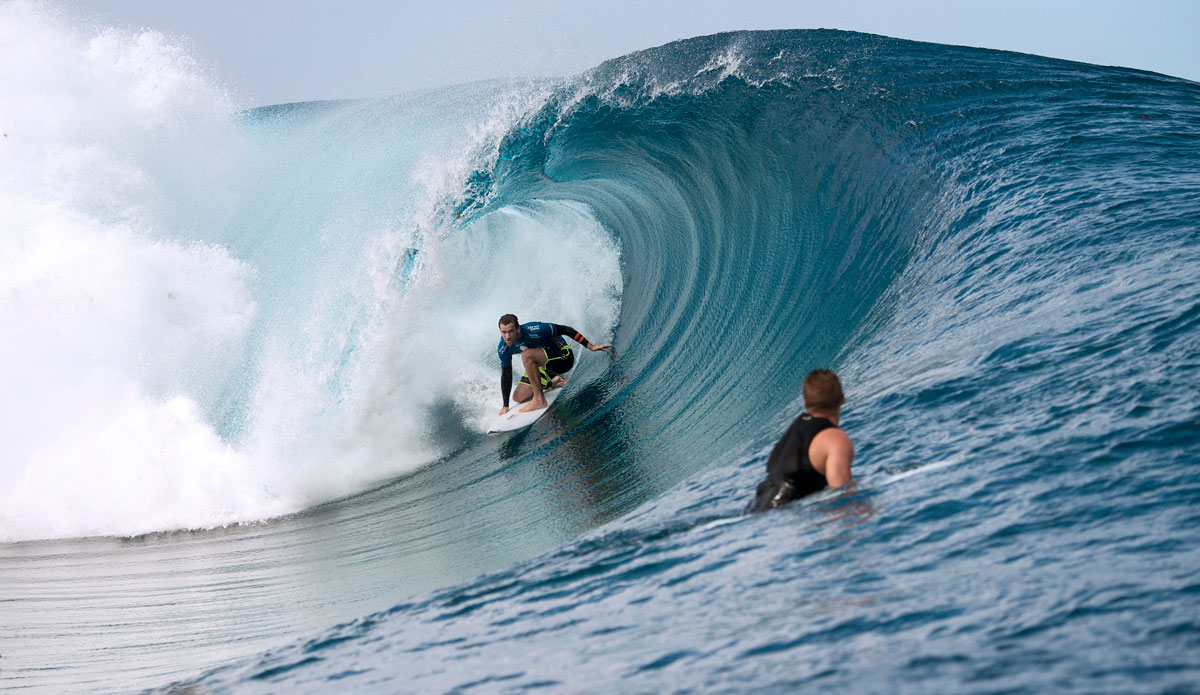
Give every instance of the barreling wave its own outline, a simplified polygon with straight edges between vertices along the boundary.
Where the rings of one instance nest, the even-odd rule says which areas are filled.
[[[603,381],[603,395],[638,431],[616,452],[618,469],[646,458],[645,446],[684,463],[700,452],[722,452],[727,460],[754,450],[790,416],[803,374],[813,367],[833,364],[849,373],[856,397],[920,385],[925,369],[953,370],[945,355],[929,355],[930,346],[952,334],[959,338],[992,320],[1005,323],[996,340],[1038,305],[1037,296],[1061,282],[1087,295],[1084,278],[1106,272],[1104,263],[1074,254],[1080,248],[1135,245],[1155,257],[1174,254],[1189,234],[1177,224],[1197,202],[1187,158],[1196,153],[1195,84],[1157,75],[984,50],[923,44],[833,31],[734,33],[688,40],[612,60],[561,87],[501,141],[494,167],[472,174],[466,185],[468,218],[536,198],[581,201],[621,243],[624,296],[617,336],[623,355]],[[1161,224],[1137,222],[1137,239],[1123,238],[1143,205],[1166,211]],[[1026,301],[995,305],[1017,291]],[[863,356],[868,344],[884,352]]]
[[[619,243],[622,292],[614,364],[559,404],[560,432],[551,427],[501,448],[499,468],[469,446],[444,464],[443,472],[469,492],[420,499],[487,499],[482,527],[554,550],[199,678],[217,691],[265,680],[308,692],[359,681],[445,691],[480,686],[523,692],[547,688],[690,692],[836,690],[1038,692],[1070,683],[1081,692],[1186,688],[1196,667],[1173,656],[1178,635],[1195,633],[1195,485],[1192,480],[1200,369],[1195,278],[1200,268],[1200,85],[1157,75],[990,51],[919,44],[840,32],[735,33],[689,40],[620,58],[562,85],[499,141],[493,162],[470,173],[452,206],[464,237],[492,216],[566,200]],[[802,374],[818,364],[836,367],[850,387],[845,422],[860,446],[855,468],[863,490],[735,523],[775,436],[795,413]],[[528,256],[542,269],[561,260],[531,244]],[[531,486],[488,484],[490,470]],[[522,477],[511,461],[530,460],[537,473]]]
[[[443,664],[461,658],[475,676],[533,690],[532,676],[508,674],[513,642],[547,675],[619,690],[632,677],[649,690],[796,689],[775,679],[805,645],[829,645],[852,662],[802,676],[852,692],[881,667],[856,646],[910,629],[887,681],[927,692],[959,688],[961,660],[932,663],[911,650],[946,635],[945,651],[1000,662],[1020,652],[1034,677],[1096,684],[991,624],[993,605],[974,601],[979,558],[1001,572],[1017,538],[1043,573],[1017,625],[1071,625],[1079,600],[1054,591],[1095,556],[1090,542],[1059,548],[1057,532],[1121,522],[1120,538],[1186,560],[1190,467],[1200,403],[1193,388],[1200,366],[1195,278],[1200,269],[1200,85],[1150,73],[832,31],[747,32],[701,37],[625,56],[567,80],[474,84],[377,100],[273,106],[240,114],[183,53],[155,32],[77,32],[23,3],[0,5],[0,36],[19,58],[0,65],[4,157],[0,275],[0,368],[10,406],[0,424],[0,541],[136,534],[274,520],[215,533],[152,536],[120,562],[121,585],[171,595],[166,605],[129,605],[105,579],[55,582],[65,557],[108,578],[104,539],[22,544],[10,587],[76,608],[83,593],[100,596],[69,640],[55,640],[26,669],[64,691],[143,674],[147,688],[188,670],[392,606],[391,611],[203,679],[217,692],[264,680],[318,690],[368,677],[428,691],[466,687]],[[837,545],[794,530],[795,515],[710,526],[704,522],[736,515],[760,474],[765,452],[794,413],[804,373],[832,365],[848,384],[847,426],[858,445],[859,502],[888,498],[869,535],[841,528]],[[570,324],[618,349],[614,359],[584,353],[556,407],[531,430],[500,438],[482,434],[499,403],[495,320],[503,313]],[[1116,608],[1193,615],[1195,586],[1162,592],[1119,559],[1152,552],[1126,546],[1112,562]],[[93,642],[171,645],[188,619],[176,606],[229,617],[226,626],[174,650],[95,650]],[[844,622],[763,619],[746,606],[777,606],[779,591],[840,608]],[[963,603],[930,611],[925,594],[877,586],[901,572]],[[1071,634],[1129,647],[1124,629],[1096,633],[1091,622]],[[846,578],[845,557],[876,557],[880,567]],[[428,667],[415,673],[376,653],[381,644]],[[1015,521],[995,516],[1027,497],[1041,503]],[[852,585],[873,600],[852,606],[833,588]],[[163,562],[182,546],[208,564]],[[1155,484],[1179,488],[1173,503],[1155,504]],[[29,611],[30,634],[62,632]],[[1031,605],[1065,606],[1066,616],[1037,614]],[[925,470],[926,487],[892,483]],[[1167,634],[1195,634],[1194,626],[1158,625]],[[1153,463],[1154,476],[1113,474]],[[69,664],[44,677],[40,664]]]
[[[146,107],[144,83],[116,70],[113,89],[152,114],[131,124],[125,106],[106,95],[104,150],[78,144],[80,130],[43,134],[43,151],[90,153],[57,179],[46,209],[27,185],[8,180],[14,204],[59,234],[92,223],[105,244],[134,244],[144,279],[131,294],[96,274],[63,274],[40,291],[61,308],[96,300],[90,277],[113,296],[90,324],[75,324],[68,344],[89,344],[111,324],[127,338],[81,360],[70,348],[7,361],[23,374],[17,390],[60,411],[32,409],[13,423],[15,453],[6,469],[14,499],[52,499],[79,512],[48,527],[28,505],[12,504],[7,537],[145,532],[262,519],[362,491],[466,446],[493,406],[492,313],[559,319],[618,344],[621,358],[588,376],[579,400],[598,404],[585,424],[613,416],[627,428],[605,451],[613,471],[673,459],[615,511],[681,480],[697,450],[736,459],[762,445],[793,406],[803,372],[824,364],[875,375],[847,356],[876,340],[908,354],[950,327],[979,321],[968,304],[943,317],[944,285],[974,287],[967,277],[1047,258],[1099,204],[1125,215],[1150,193],[1163,202],[1171,164],[1190,154],[1176,93],[1194,86],[1158,76],[964,48],[956,50],[837,31],[736,33],[695,39],[625,56],[561,84],[481,85],[388,100],[269,107],[235,118],[218,90],[204,97],[204,146],[217,150],[210,172],[157,176],[175,156],[198,148],[177,130],[182,103],[196,120],[193,68],[168,46],[111,32],[86,55],[94,71],[97,48],[163,63],[185,77],[156,83],[162,92]],[[55,345],[56,315],[25,295],[6,305],[32,343]],[[1162,166],[1141,166],[1134,176],[1078,177],[1154,150],[1163,151]],[[131,154],[118,148],[147,127],[163,130],[161,145]],[[154,183],[113,189],[95,176],[118,160],[129,170],[121,180]],[[94,441],[110,441],[100,450],[123,451],[124,442],[159,442],[96,466]],[[180,291],[196,272],[222,277],[200,292]],[[1106,146],[1119,137],[1135,137],[1141,148],[1127,156]],[[78,108],[96,114],[94,92],[76,92]],[[436,359],[449,341],[465,350],[457,360]],[[1045,251],[1032,256],[1016,239],[1027,237]],[[944,325],[915,331],[933,313]],[[219,215],[204,209],[213,200],[227,201]],[[199,213],[182,220],[177,199]]]

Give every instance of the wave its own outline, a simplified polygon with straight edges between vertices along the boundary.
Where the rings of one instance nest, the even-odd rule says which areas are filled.
[[[964,351],[961,336],[991,322],[1023,324],[1051,280],[1030,269],[1021,301],[975,289],[1080,244],[1072,235],[1101,205],[1119,216],[1172,193],[1160,185],[1193,140],[1179,132],[1178,92],[1195,88],[1167,77],[1017,56],[997,63],[990,51],[936,47],[839,32],[760,32],[707,37],[631,54],[568,81],[472,85],[381,100],[278,106],[240,114],[179,50],[154,32],[79,36],[21,5],[7,6],[29,25],[21,50],[73,77],[64,86],[20,81],[6,99],[26,106],[7,126],[22,163],[3,189],[12,229],[4,312],[7,376],[24,407],[6,421],[4,538],[131,534],[262,520],[363,491],[480,443],[475,435],[496,405],[493,314],[576,324],[596,340],[615,340],[621,356],[609,366],[581,371],[595,409],[573,436],[585,438],[619,417],[622,433],[605,435],[608,470],[647,469],[643,487],[605,513],[618,513],[682,480],[699,451],[735,461],[762,448],[794,409],[800,379],[809,368],[833,364],[850,377],[852,399],[902,393],[937,375],[967,377],[988,351],[986,340]],[[1119,169],[1161,150],[1164,164],[1080,182],[1079,171]],[[36,123],[50,94],[66,95],[56,129]],[[1141,145],[1128,154],[1106,147],[1127,134]],[[939,348],[956,329],[958,360]],[[1071,259],[1068,285],[1088,278]],[[1192,195],[1182,179],[1174,190],[1186,207]]]
[[[0,540],[150,534],[135,541],[100,539],[0,544],[22,561],[2,564],[13,624],[26,625],[38,652],[6,649],[6,672],[66,689],[147,686],[301,636],[318,636],[211,672],[198,680],[218,692],[269,679],[273,687],[327,690],[363,677],[428,690],[466,688],[461,675],[518,689],[589,680],[656,690],[795,689],[796,677],[853,692],[886,680],[923,692],[1060,682],[1174,684],[1187,674],[1163,662],[1113,675],[1129,654],[1161,653],[1163,635],[1194,634],[1195,585],[1189,574],[1196,492],[1190,473],[1196,443],[1200,248],[1200,85],[1149,73],[832,31],[756,32],[700,37],[625,56],[567,80],[481,83],[375,100],[279,105],[240,113],[187,55],[155,32],[81,32],[26,4],[0,5],[0,38],[16,58],[0,67],[5,167],[0,185],[0,376],[7,404],[0,422]],[[796,411],[801,377],[816,365],[837,368],[849,390],[843,423],[856,441],[858,489],[733,523],[762,472],[765,454]],[[503,438],[481,433],[499,401],[495,319],[505,312],[571,324],[618,348],[614,359],[582,354],[571,388],[533,429]],[[202,634],[187,628],[199,611],[224,618]],[[978,592],[981,563],[1008,594]],[[1089,647],[1065,655],[1051,644],[1066,635]],[[151,533],[245,523],[208,533]],[[512,674],[513,644],[531,668]],[[804,597],[779,614],[779,595]],[[797,676],[796,655],[817,666]]]

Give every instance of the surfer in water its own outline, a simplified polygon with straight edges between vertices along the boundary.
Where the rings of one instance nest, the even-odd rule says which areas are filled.
[[[574,366],[574,356],[563,336],[567,337],[592,351],[611,349],[611,345],[591,345],[576,329],[560,324],[538,322],[520,323],[514,314],[505,314],[498,320],[501,337],[497,350],[502,369],[501,386],[503,405],[498,414],[502,415],[508,412],[512,377],[512,356],[519,353],[526,371],[512,396],[516,403],[530,402],[521,409],[521,413],[546,408],[547,404],[544,392],[554,388],[561,388],[566,382],[565,374]],[[540,379],[530,380],[531,374],[538,374]]]
[[[828,487],[839,487],[852,481],[851,466],[854,454],[853,443],[847,434],[838,427],[844,396],[838,376],[828,368],[811,371],[804,379],[802,388],[805,411],[791,425],[772,451],[767,462],[767,479],[758,485],[754,498],[746,507],[745,514],[766,511]]]

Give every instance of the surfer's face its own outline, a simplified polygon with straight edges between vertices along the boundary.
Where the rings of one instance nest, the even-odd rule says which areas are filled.
[[[516,344],[520,337],[520,328],[519,324],[503,324],[499,326],[500,333],[506,344],[510,346]]]

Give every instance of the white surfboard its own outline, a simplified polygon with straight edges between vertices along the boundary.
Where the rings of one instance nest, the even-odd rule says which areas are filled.
[[[565,387],[545,392],[548,407],[528,412],[521,412],[521,408],[528,403],[517,403],[510,399],[510,408],[506,413],[497,417],[489,427],[488,433],[504,432],[517,430],[531,425],[548,411]]]

